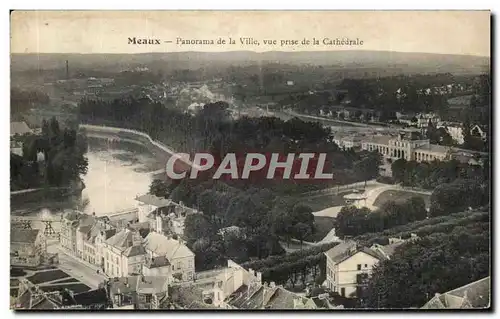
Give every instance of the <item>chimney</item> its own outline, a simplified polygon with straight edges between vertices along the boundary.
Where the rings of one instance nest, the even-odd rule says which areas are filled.
[[[275,282],[273,281],[271,282],[270,283],[270,288],[275,288],[276,286]]]
[[[66,79],[69,79],[69,62],[70,61],[66,60]]]

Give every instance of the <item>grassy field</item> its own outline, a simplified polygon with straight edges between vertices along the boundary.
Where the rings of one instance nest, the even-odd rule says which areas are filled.
[[[341,193],[337,195],[328,194],[322,195],[318,195],[313,197],[309,197],[302,199],[297,202],[298,204],[302,204],[310,207],[313,211],[313,212],[320,211],[327,208],[337,206],[342,206],[346,204],[345,200],[343,198],[344,195],[351,193],[352,192],[344,192],[346,193]]]
[[[380,207],[384,204],[389,201],[393,201],[397,203],[400,203],[405,201],[412,197],[420,197],[424,199],[426,205],[426,209],[430,207],[430,196],[428,195],[421,194],[404,191],[396,190],[389,190],[381,193],[374,202],[373,206]]]

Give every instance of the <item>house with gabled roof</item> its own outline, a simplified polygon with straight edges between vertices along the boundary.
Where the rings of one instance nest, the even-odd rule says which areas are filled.
[[[325,252],[326,260],[326,279],[325,284],[328,289],[339,294],[344,297],[356,297],[362,295],[362,290],[366,285],[366,280],[371,273],[373,267],[381,261],[388,259],[385,255],[378,251],[360,245],[351,239],[336,246]]]
[[[114,235],[106,240],[102,245],[103,249],[104,267],[104,272],[109,276],[114,277],[118,277],[141,273],[142,268],[146,255],[146,251],[142,245],[143,239],[138,231],[132,230],[127,228],[118,232]]]
[[[442,294],[436,293],[434,297],[425,304],[421,309],[463,309],[486,308],[490,307],[491,303],[491,278],[489,276],[484,278],[447,292]]]
[[[186,246],[182,240],[173,239],[172,237],[161,234],[157,232],[150,232],[144,240],[143,244],[148,258],[159,257],[165,257],[171,265],[171,273],[173,277],[180,281],[190,281],[194,279],[195,267],[195,254]]]

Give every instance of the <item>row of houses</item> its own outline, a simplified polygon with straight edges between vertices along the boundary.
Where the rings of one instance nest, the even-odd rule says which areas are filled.
[[[127,220],[112,220],[108,217],[99,217],[76,212],[70,212],[63,215],[61,224],[60,245],[73,255],[102,269],[105,274],[111,277],[121,277],[130,275],[159,276],[171,277],[178,281],[193,281],[195,271],[194,254],[184,243],[181,238],[174,238],[170,234],[166,234],[156,227],[151,229],[149,221],[140,223],[137,219]]]

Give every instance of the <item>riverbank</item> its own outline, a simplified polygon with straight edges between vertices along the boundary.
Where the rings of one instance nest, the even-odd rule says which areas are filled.
[[[42,203],[48,203],[52,207],[59,209],[69,208],[71,206],[68,202],[78,203],[81,199],[83,190],[85,189],[85,185],[81,180],[72,185],[64,187],[49,187],[14,191],[10,193],[10,202],[12,215],[22,215],[37,210]]]

